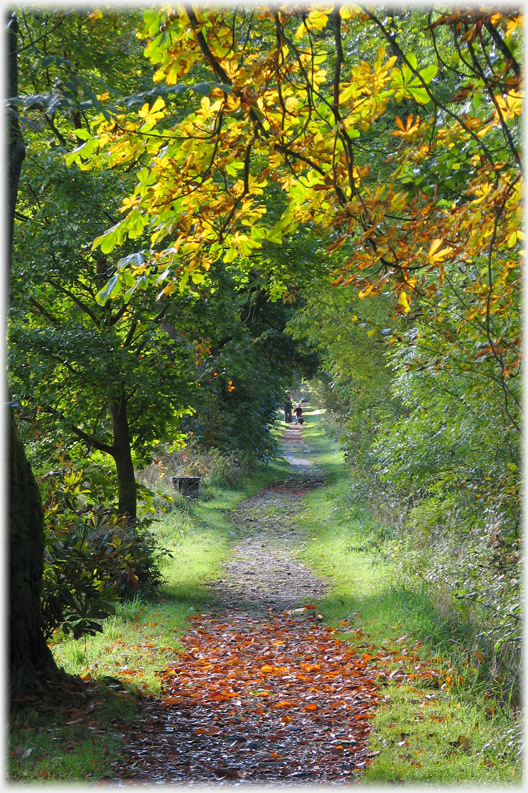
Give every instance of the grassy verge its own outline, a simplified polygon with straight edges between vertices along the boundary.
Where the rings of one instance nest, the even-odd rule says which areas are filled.
[[[334,586],[320,606],[327,623],[342,628],[342,636],[352,642],[383,681],[382,706],[374,718],[371,750],[377,753],[364,778],[371,783],[400,782],[491,785],[520,784],[521,772],[509,746],[511,723],[490,700],[485,701],[471,688],[469,672],[454,669],[445,650],[449,639],[441,620],[424,595],[412,594],[399,585],[386,561],[376,551],[377,527],[347,502],[347,476],[341,452],[319,429],[317,411],[306,411],[303,436],[311,448],[310,459],[325,472],[327,485],[306,495],[306,507],[298,518],[310,538],[304,552],[305,561],[315,570],[333,580]],[[160,693],[159,674],[180,649],[179,637],[189,629],[188,615],[207,607],[208,597],[204,582],[217,576],[238,535],[228,518],[239,503],[290,472],[287,462],[279,460],[255,469],[233,489],[208,486],[202,499],[164,514],[155,527],[164,545],[172,550],[174,558],[165,560],[166,589],[156,601],[124,603],[105,624],[103,634],[78,642],[64,641],[53,648],[57,661],[68,673],[85,678],[85,688],[61,707],[30,704],[11,721],[9,775],[12,781],[96,781],[111,777],[111,763],[117,758],[126,732],[134,728],[142,695]],[[461,683],[460,673],[469,678]]]
[[[303,558],[315,571],[333,580],[333,587],[320,606],[326,622],[343,630],[342,636],[355,645],[372,670],[377,670],[382,686],[382,705],[374,719],[371,750],[377,753],[367,771],[364,780],[373,783],[400,782],[450,784],[471,783],[480,785],[521,784],[521,771],[511,740],[512,721],[500,711],[492,700],[484,699],[471,687],[471,669],[455,669],[449,654],[449,634],[424,593],[411,593],[401,586],[386,560],[375,550],[380,534],[363,513],[347,502],[347,483],[344,463],[335,443],[326,437],[319,428],[317,414],[308,412],[303,433],[312,450],[312,461],[326,473],[327,487],[314,490],[305,497],[306,507],[298,519],[309,535]]]
[[[115,615],[105,620],[103,633],[79,641],[65,640],[52,647],[57,663],[69,674],[83,677],[85,693],[74,692],[67,703],[52,706],[31,701],[13,717],[10,724],[8,774],[12,781],[94,781],[111,778],[111,764],[119,755],[122,740],[139,716],[139,701],[144,694],[160,694],[160,673],[181,648],[178,638],[189,630],[188,616],[206,607],[209,600],[204,582],[219,575],[221,563],[236,540],[237,532],[229,522],[229,515],[239,503],[270,483],[285,477],[289,469],[286,460],[273,460],[266,466],[260,466],[243,478],[234,490],[210,485],[204,488],[203,500],[181,503],[170,512],[160,516],[153,529],[173,555],[161,564],[167,582],[159,598],[143,602],[138,600],[120,605]]]

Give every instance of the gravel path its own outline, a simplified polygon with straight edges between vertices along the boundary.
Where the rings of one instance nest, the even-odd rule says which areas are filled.
[[[215,608],[193,617],[188,635],[181,639],[186,651],[175,653],[173,664],[163,672],[163,698],[150,697],[142,704],[142,722],[127,735],[121,760],[113,767],[117,784],[251,785],[257,782],[264,788],[298,784],[357,784],[372,755],[368,752],[369,718],[378,698],[373,676],[365,669],[366,665],[347,644],[336,638],[336,629],[324,625],[312,602],[324,596],[328,584],[305,567],[299,557],[305,539],[303,530],[292,519],[303,510],[302,494],[324,483],[321,473],[312,463],[300,426],[291,425],[284,432],[283,451],[292,469],[286,480],[271,486],[241,504],[232,519],[238,534],[232,559],[224,564],[224,576],[209,584]]]
[[[282,442],[283,454],[290,463],[291,472],[285,481],[270,487],[242,503],[232,519],[240,534],[231,561],[224,563],[225,575],[209,585],[217,606],[256,609],[289,609],[323,597],[327,587],[325,581],[316,577],[298,558],[304,543],[303,529],[294,526],[293,519],[302,509],[301,497],[308,490],[324,484],[322,474],[309,460],[309,450],[302,438],[301,425],[291,425],[286,430]]]

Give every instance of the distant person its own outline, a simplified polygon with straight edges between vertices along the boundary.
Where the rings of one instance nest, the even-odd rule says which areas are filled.
[[[300,403],[298,403],[295,410],[296,420],[295,418],[295,423],[298,424],[300,418],[301,420],[303,411]],[[302,420],[300,423],[302,424],[303,422]]]
[[[285,414],[285,423],[292,423],[292,408],[293,408],[291,396],[288,391],[286,394],[286,398],[284,410]]]

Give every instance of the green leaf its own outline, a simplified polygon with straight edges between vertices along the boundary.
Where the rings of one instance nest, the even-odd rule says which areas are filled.
[[[116,273],[109,281],[105,287],[97,293],[96,298],[97,304],[104,305],[108,299],[112,296],[118,286],[119,282],[119,274]]]
[[[413,69],[417,69],[417,56],[413,53],[409,53],[407,56],[407,60]]]
[[[438,68],[436,64],[432,64],[424,69],[420,70],[420,75],[424,81],[428,84],[437,74]]]
[[[91,135],[86,129],[80,128],[81,129],[76,129],[75,128],[74,133],[78,139],[84,140],[86,141],[90,139]]]
[[[422,87],[417,87],[409,86],[409,91],[414,99],[421,104],[426,104],[430,101],[430,97],[426,89]]]

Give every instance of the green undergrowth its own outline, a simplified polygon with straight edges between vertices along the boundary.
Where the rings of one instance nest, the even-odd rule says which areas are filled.
[[[315,572],[332,580],[329,593],[319,605],[326,622],[342,629],[341,637],[349,640],[368,661],[368,668],[379,673],[381,704],[372,722],[371,752],[377,752],[365,775],[365,781],[372,783],[421,783],[498,785],[521,783],[521,770],[517,755],[520,725],[492,699],[482,695],[474,659],[469,658],[469,666],[460,664],[455,656],[450,628],[428,600],[426,591],[409,591],[401,584],[387,559],[379,552],[384,532],[363,510],[352,508],[348,501],[347,473],[338,445],[319,430],[317,413],[307,413],[302,435],[311,448],[311,460],[325,472],[327,486],[306,494],[305,507],[297,520],[307,534],[308,541],[303,552],[303,559]]]

